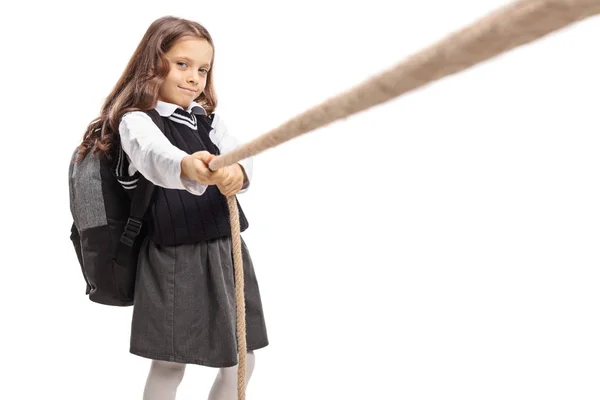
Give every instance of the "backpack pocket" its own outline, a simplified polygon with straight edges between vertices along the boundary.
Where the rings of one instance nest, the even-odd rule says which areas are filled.
[[[94,302],[107,305],[120,306],[129,306],[133,304],[133,290],[135,278],[135,270],[120,267],[115,261],[112,255],[118,236],[113,234],[113,229],[107,225],[102,225],[79,232],[84,274],[91,287],[89,294],[89,299]]]
[[[144,225],[138,234],[131,244],[131,248],[120,243],[113,247],[114,252],[112,257],[113,261],[113,276],[115,286],[123,298],[131,299],[133,301],[134,296],[135,284],[137,273],[139,252],[142,244],[147,235],[147,230]],[[124,231],[124,226],[117,225],[122,229],[116,229],[113,233],[113,237]]]
[[[71,231],[70,238],[74,247],[80,267],[83,276],[86,284],[86,295],[88,295],[92,288],[84,269],[82,256],[81,249],[81,243],[79,233],[74,223],[73,223],[71,227]]]

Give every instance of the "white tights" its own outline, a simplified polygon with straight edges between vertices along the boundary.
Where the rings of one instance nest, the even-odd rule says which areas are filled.
[[[185,370],[186,364],[157,360],[153,360],[151,364],[144,391],[143,400],[175,400],[177,389],[183,378]],[[220,368],[209,394],[208,400],[237,400],[237,364],[236,366],[225,368]],[[246,387],[252,375],[255,363],[255,357],[254,352],[250,351],[246,357]]]

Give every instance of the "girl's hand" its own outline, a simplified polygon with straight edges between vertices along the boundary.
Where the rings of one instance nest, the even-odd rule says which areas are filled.
[[[215,156],[206,151],[200,151],[184,157],[181,162],[181,176],[194,180],[202,184],[210,185],[214,185],[223,181],[226,177],[225,168],[215,171],[209,170],[208,165]]]
[[[236,163],[237,164],[230,165],[221,169],[224,173],[221,181],[217,183],[217,187],[223,195],[227,197],[232,196],[238,193],[242,188],[244,183],[245,177],[245,173],[243,169],[240,164]]]

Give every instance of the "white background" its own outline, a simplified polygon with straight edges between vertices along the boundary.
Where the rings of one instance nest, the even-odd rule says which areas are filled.
[[[600,399],[599,245],[600,237],[600,139],[598,121],[600,59],[597,54],[600,23],[595,17],[395,100],[320,129],[256,156],[252,189],[239,197],[251,224],[244,236],[251,250],[261,290],[271,345],[257,352],[256,369],[247,389],[248,399]],[[0,399],[141,399],[150,361],[128,353],[131,308],[114,308],[90,303],[69,237],[70,221],[67,182],[68,159],[88,123],[94,119],[149,24],[166,13],[196,20],[208,27],[216,43],[215,77],[221,115],[241,142],[247,142],[301,112],[387,68],[507,2],[501,1],[374,1],[364,2],[212,2],[204,1],[32,2],[2,7],[2,207],[1,339],[3,372]],[[205,399],[217,370],[189,365],[177,399]]]

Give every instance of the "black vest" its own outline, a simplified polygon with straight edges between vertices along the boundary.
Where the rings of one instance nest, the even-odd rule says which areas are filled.
[[[192,194],[185,190],[168,189],[156,186],[153,200],[147,214],[148,234],[156,244],[169,245],[190,244],[230,236],[231,231],[228,206],[226,197],[222,195],[216,185],[209,185],[204,193],[200,196]],[[197,115],[197,129],[173,121],[166,117],[161,117],[164,122],[164,134],[173,145],[189,154],[204,150],[215,155],[219,155],[221,150],[210,140],[209,133],[211,129],[209,117]],[[240,231],[245,231],[248,227],[248,222],[237,199],[239,213]],[[176,113],[183,113],[182,109],[177,109]]]

